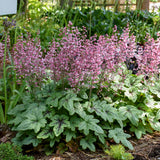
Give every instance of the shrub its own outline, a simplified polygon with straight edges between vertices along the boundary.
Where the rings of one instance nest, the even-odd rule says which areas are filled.
[[[21,147],[17,146],[13,145],[15,144],[5,143],[1,143],[0,146],[0,156],[2,160],[35,160],[33,159],[35,158],[24,155],[21,153],[22,151]]]

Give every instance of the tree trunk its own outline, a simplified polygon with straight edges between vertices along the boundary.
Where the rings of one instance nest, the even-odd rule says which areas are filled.
[[[136,0],[136,3],[137,9],[142,10],[148,10],[149,12],[149,0]]]

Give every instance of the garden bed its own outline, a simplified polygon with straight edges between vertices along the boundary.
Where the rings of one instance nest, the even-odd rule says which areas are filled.
[[[102,150],[98,150],[95,152],[84,151],[78,150],[78,151],[74,153],[69,151],[62,153],[64,154],[59,154],[57,149],[57,153],[54,153],[48,156],[46,156],[44,152],[41,150],[43,150],[43,146],[39,146],[35,148],[24,148],[24,154],[25,154],[36,157],[35,158],[35,160],[111,160],[111,157],[105,154]],[[141,139],[138,140],[133,138],[129,141],[134,145],[134,150],[132,151],[128,151],[133,155],[135,160],[156,160],[160,159],[160,132],[155,132],[152,134],[148,134],[144,135]],[[15,133],[10,131],[7,126],[1,125],[0,126],[0,143],[5,143],[9,141],[10,143],[11,138],[15,136]],[[110,142],[106,142],[109,144],[110,144]]]

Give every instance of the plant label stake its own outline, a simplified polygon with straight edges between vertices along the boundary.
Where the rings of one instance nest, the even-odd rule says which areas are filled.
[[[15,14],[17,13],[17,0],[0,0],[0,15],[4,15]]]

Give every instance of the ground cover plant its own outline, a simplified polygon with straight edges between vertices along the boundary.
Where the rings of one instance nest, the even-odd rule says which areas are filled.
[[[34,158],[30,156],[30,157],[25,155],[25,156],[21,153],[22,151],[23,150],[19,147],[9,143],[1,143],[0,146],[0,155],[1,159],[6,160],[10,159],[11,160],[34,160]]]
[[[41,51],[40,43],[38,39],[33,40],[30,36],[27,38],[20,37],[14,46],[12,52],[12,57],[14,61],[14,69],[19,84],[25,80],[28,85],[17,106],[12,109],[8,112],[10,121],[8,123],[17,134],[13,141],[17,145],[32,145],[35,147],[41,144],[45,146],[46,153],[53,152],[55,144],[63,151],[67,149],[75,151],[79,148],[95,151],[97,147],[106,148],[106,140],[113,140],[117,143],[121,143],[130,149],[134,148],[128,139],[133,132],[137,138],[141,138],[142,135],[155,130],[160,131],[159,114],[159,93],[156,87],[153,83],[151,77],[157,78],[159,71],[159,56],[160,52],[159,43],[159,39],[155,40],[149,36],[144,48],[137,49],[134,35],[130,35],[127,28],[123,30],[123,33],[120,37],[115,26],[113,36],[101,36],[98,38],[95,36],[88,39],[84,28],[83,34],[70,22],[67,27],[63,28],[59,37],[62,37],[57,41],[53,40],[49,47],[48,53],[44,57]],[[137,64],[137,75],[132,75],[132,70],[128,70],[125,60],[136,56]],[[4,52],[1,52],[1,57],[3,57]],[[146,76],[150,79],[145,81]],[[33,86],[39,86],[37,89]],[[156,86],[160,83],[157,81]],[[2,51],[4,46],[2,45]]]
[[[94,151],[98,148],[106,149],[108,143],[121,143],[127,148],[133,150],[133,145],[129,140],[133,136],[139,139],[145,134],[155,131],[160,131],[159,112],[160,101],[159,88],[160,37],[158,33],[158,20],[153,19],[152,14],[139,11],[123,13],[116,13],[104,10],[78,9],[58,10],[54,12],[50,12],[51,8],[43,8],[40,3],[34,4],[37,10],[34,10],[30,4],[30,10],[28,22],[16,18],[16,24],[12,20],[4,19],[4,31],[0,45],[0,60],[3,66],[3,77],[0,82],[2,87],[0,89],[1,93],[0,98],[0,122],[9,124],[13,131],[17,132],[16,137],[11,141],[17,145],[39,147],[42,145],[43,150],[48,154],[57,150],[56,145],[61,153],[67,150],[74,152],[80,149]],[[144,32],[140,35],[137,29],[142,23]],[[99,16],[104,19],[103,23],[96,23]],[[121,21],[128,18],[129,25],[123,21]],[[63,19],[60,23],[59,17],[63,15]],[[123,147],[119,149],[124,153]],[[107,153],[112,154],[112,149]],[[101,29],[105,33],[100,33]],[[110,22],[107,20],[112,17]],[[154,28],[154,32],[150,31]],[[123,158],[120,153],[120,158]]]

